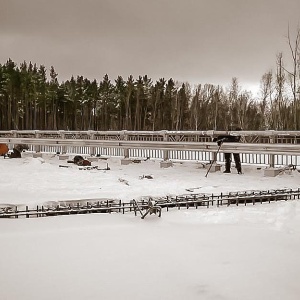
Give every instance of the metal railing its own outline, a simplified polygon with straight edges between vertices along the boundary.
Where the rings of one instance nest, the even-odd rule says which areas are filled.
[[[300,196],[300,189],[277,189],[273,190],[264,190],[234,192],[217,194],[190,194],[175,196],[153,197],[143,197],[140,201],[133,200],[129,202],[124,202],[120,200],[106,199],[89,199],[61,201],[51,205],[38,205],[32,209],[27,206],[23,207],[15,205],[7,206],[0,206],[0,218],[21,218],[42,217],[79,214],[102,213],[119,213],[134,212],[136,216],[139,211],[143,219],[149,213],[154,213],[158,212],[160,217],[162,209],[168,210],[174,208],[180,209],[193,207],[196,209],[203,207],[207,208],[215,206],[245,205],[260,203],[269,203],[278,201],[299,200]]]
[[[106,156],[152,158],[178,160],[191,160],[207,162],[212,160],[217,150],[217,144],[211,140],[219,135],[229,134],[242,136],[241,143],[224,143],[221,148],[216,159],[221,162],[224,160],[223,152],[240,153],[242,163],[255,164],[261,164],[273,166],[278,165],[291,165],[300,166],[300,131],[210,131],[145,131],[141,132],[135,131],[107,131],[103,132],[99,131],[0,131],[0,143],[8,143],[11,149],[14,144],[24,143],[30,145],[30,150],[38,152],[47,152],[90,155]]]

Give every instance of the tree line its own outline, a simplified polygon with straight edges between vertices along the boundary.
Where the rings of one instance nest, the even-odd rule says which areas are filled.
[[[154,82],[146,75],[135,78],[131,76],[125,79],[119,75],[113,82],[106,73],[101,81],[87,79],[82,76],[72,77],[68,80],[60,83],[54,67],[50,68],[48,77],[45,66],[24,62],[18,65],[9,58],[6,63],[0,65],[0,130],[156,130],[226,130],[233,124],[241,127],[245,130],[263,130],[267,129],[282,130],[300,130],[300,107],[299,103],[300,87],[300,34],[299,29],[294,43],[288,35],[292,61],[291,71],[285,68],[282,52],[276,56],[276,70],[265,73],[261,78],[261,87],[259,99],[255,98],[250,91],[245,90],[240,86],[237,78],[232,78],[230,87],[226,88],[219,85],[207,84],[200,84],[192,86],[188,83],[180,83],[170,79],[160,78]]]

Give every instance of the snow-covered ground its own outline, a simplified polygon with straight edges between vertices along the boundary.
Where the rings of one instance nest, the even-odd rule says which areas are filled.
[[[78,215],[41,218],[0,219],[0,300],[66,299],[74,300],[89,299],[200,299],[215,300],[252,299],[293,300],[299,299],[300,291],[298,280],[300,273],[300,203],[296,200],[292,201],[242,206],[218,207],[162,211],[162,218],[150,214],[143,220],[133,213],[119,214],[100,214]],[[36,205],[55,201],[77,199],[114,198],[126,201],[149,195],[158,196],[187,194],[192,187],[196,193],[217,193],[221,192],[299,187],[300,172],[294,171],[290,174],[284,173],[276,177],[264,177],[263,169],[252,166],[243,166],[244,175],[238,175],[232,167],[232,174],[211,173],[205,178],[206,170],[197,162],[176,163],[170,168],[160,168],[159,161],[150,160],[128,165],[121,165],[119,159],[100,160],[92,163],[104,169],[108,164],[110,170],[81,170],[76,166],[54,157],[33,158],[24,156],[20,159],[0,159],[0,168],[2,176],[0,183],[0,204]],[[151,175],[153,179],[141,178],[146,175]],[[70,166],[65,168],[58,165]]]

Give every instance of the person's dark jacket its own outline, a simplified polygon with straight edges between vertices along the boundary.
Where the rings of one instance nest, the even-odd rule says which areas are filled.
[[[241,138],[241,136],[227,135],[221,135],[213,139],[214,142],[218,142],[217,143],[219,147],[223,142],[239,142]]]

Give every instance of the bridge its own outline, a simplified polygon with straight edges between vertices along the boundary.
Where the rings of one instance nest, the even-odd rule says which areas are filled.
[[[49,152],[100,156],[104,155],[128,158],[153,158],[167,160],[192,160],[196,161],[209,162],[214,159],[221,162],[224,160],[223,153],[228,152],[241,154],[241,163],[270,165],[270,167],[286,165],[300,166],[300,131],[210,131],[125,131],[42,131],[38,130],[22,131],[13,130],[11,131],[0,131],[0,143],[4,143],[9,144],[11,149],[14,144],[24,143],[29,145],[31,150],[37,152]],[[223,134],[238,135],[242,137],[240,143],[223,143],[217,156],[218,147],[216,143],[211,141],[216,137]]]

